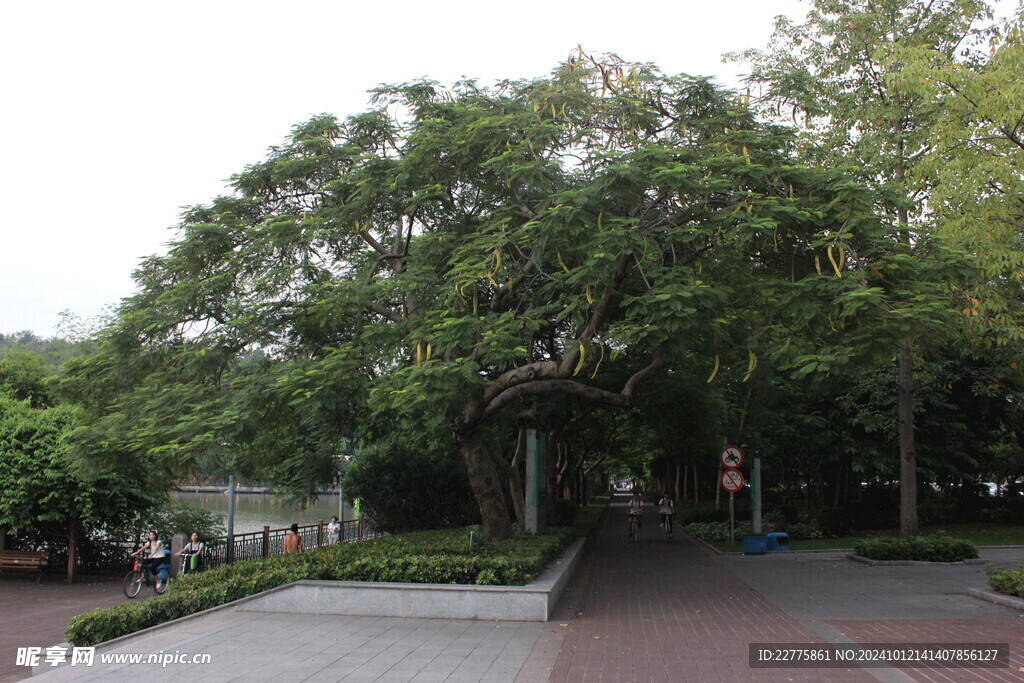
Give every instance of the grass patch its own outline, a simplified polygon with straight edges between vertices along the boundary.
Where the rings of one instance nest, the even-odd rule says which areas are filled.
[[[580,509],[573,527],[550,528],[536,535],[518,533],[510,540],[491,540],[483,538],[479,527],[406,533],[316,549],[301,553],[240,562],[172,581],[165,594],[139,602],[128,602],[90,612],[72,619],[65,633],[66,639],[75,646],[90,646],[299,580],[336,580],[493,585],[525,585],[539,574],[570,544],[594,527],[605,504],[605,500]]]
[[[1024,525],[1000,523],[951,523],[922,527],[920,535],[925,536],[947,534],[966,541],[977,546],[1024,545]],[[850,550],[860,540],[865,538],[899,536],[899,529],[879,529],[865,531],[855,536],[849,536],[827,539],[808,539],[790,538],[790,546],[795,550]],[[715,541],[708,544],[723,552],[743,552],[742,536],[737,533],[736,542],[731,544],[727,541]]]

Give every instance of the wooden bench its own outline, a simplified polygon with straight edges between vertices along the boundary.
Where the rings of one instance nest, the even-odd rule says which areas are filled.
[[[21,570],[40,571],[40,576],[37,582],[42,579],[48,566],[48,553],[44,551],[30,551],[0,550],[0,571],[5,572],[9,570]]]

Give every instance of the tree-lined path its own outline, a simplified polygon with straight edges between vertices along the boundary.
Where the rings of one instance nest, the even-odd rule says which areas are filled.
[[[1024,649],[1024,620],[1018,612],[966,596],[965,588],[984,586],[984,572],[981,566],[866,567],[844,559],[840,553],[791,554],[786,557],[718,556],[696,542],[679,536],[667,543],[662,538],[654,509],[648,506],[639,544],[626,540],[624,496],[618,496],[602,524],[576,589],[581,594],[551,675],[551,681],[586,681],[889,680],[1018,680]],[[961,670],[827,669],[751,669],[748,664],[748,643],[871,642],[1010,642],[1010,668]],[[991,551],[999,563],[1024,561],[1024,549]]]

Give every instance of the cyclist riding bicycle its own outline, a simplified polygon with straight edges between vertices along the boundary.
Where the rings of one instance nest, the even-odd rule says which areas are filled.
[[[631,536],[639,531],[643,510],[643,501],[639,491],[634,491],[632,497],[627,505],[627,513],[628,535]]]
[[[155,531],[149,531],[147,537],[148,541],[137,550],[130,555],[133,556],[139,555],[145,552],[144,563],[148,569],[148,574],[155,574],[159,565],[165,561],[164,543],[158,539]]]
[[[667,536],[671,539],[673,531],[672,527],[673,523],[674,502],[670,493],[666,491],[658,503],[658,510],[661,517],[661,522]]]

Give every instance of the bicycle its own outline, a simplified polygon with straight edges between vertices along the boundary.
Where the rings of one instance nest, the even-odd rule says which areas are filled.
[[[631,541],[638,542],[638,533],[640,525],[639,519],[639,515],[631,514],[629,516],[629,527],[628,536]]]
[[[169,551],[165,551],[165,555],[161,563],[157,565],[155,573],[152,567],[139,558],[134,559],[132,568],[124,578],[123,583],[123,591],[128,598],[134,598],[140,593],[143,583],[148,586],[152,585],[156,594],[163,594],[166,590],[170,575],[170,568]]]
[[[181,555],[181,561],[178,576],[182,577],[197,573],[201,570],[201,556],[197,553],[187,553]]]
[[[661,525],[664,535],[664,540],[667,541],[672,538],[672,519],[671,515],[662,515]]]

